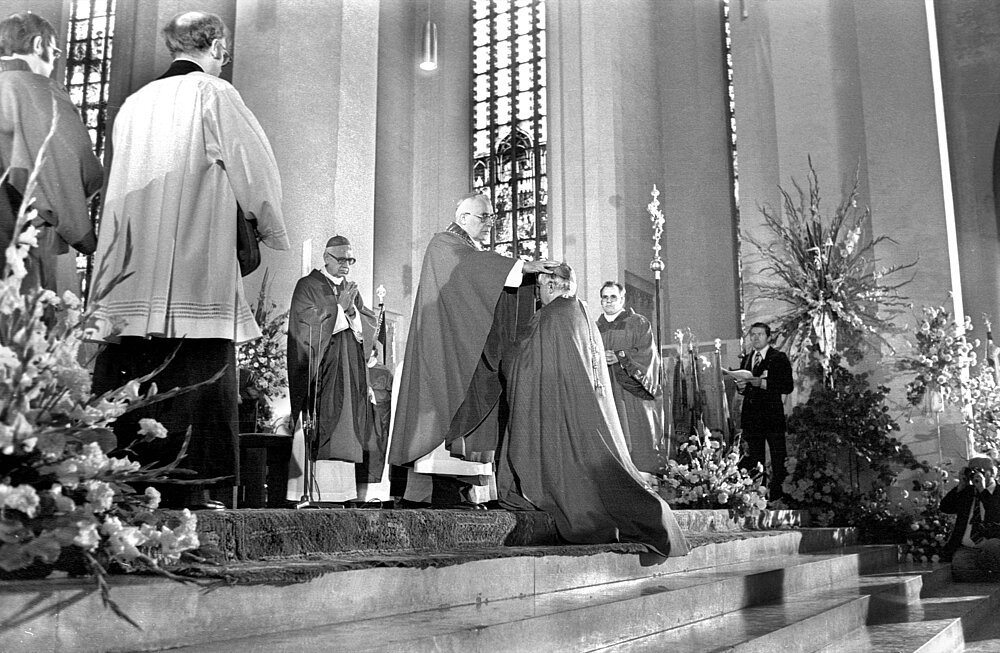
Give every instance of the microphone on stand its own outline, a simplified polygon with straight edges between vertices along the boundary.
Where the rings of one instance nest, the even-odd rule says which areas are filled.
[[[324,310],[321,315],[319,307],[311,307],[307,310],[318,317],[308,322],[309,330],[308,369],[310,388],[311,407],[307,408],[302,419],[304,454],[304,491],[295,509],[316,508],[313,493],[313,487],[315,483],[315,459],[318,452],[318,405],[319,369],[321,353],[314,350],[314,329],[319,330],[319,342],[322,343],[322,326],[332,316]]]

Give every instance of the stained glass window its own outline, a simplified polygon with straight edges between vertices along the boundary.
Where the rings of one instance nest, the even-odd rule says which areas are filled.
[[[491,234],[490,246],[500,254],[529,259],[548,257],[546,151],[545,37],[544,0],[473,0],[473,188],[492,198],[498,218]]]
[[[78,109],[91,138],[95,152],[99,159],[103,159],[106,131],[106,110],[109,96],[112,41],[115,25],[116,0],[72,0],[66,41],[66,88]],[[77,270],[81,278],[81,289],[85,294],[92,271],[92,257],[79,255],[77,259]],[[97,225],[100,201],[96,197],[91,206],[92,221]]]
[[[106,119],[106,108],[108,100],[112,43],[115,21],[115,10],[116,0],[73,0],[68,29],[66,56],[66,87],[78,108],[90,134],[98,158],[103,157]]]

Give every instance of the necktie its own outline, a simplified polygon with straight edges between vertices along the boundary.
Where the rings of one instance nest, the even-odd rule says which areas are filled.
[[[981,532],[982,518],[981,503],[978,493],[975,494],[973,503],[970,521],[971,527],[971,537],[973,541],[977,543],[984,538]]]
[[[761,364],[762,360],[761,356],[759,351],[754,353],[754,355],[751,370],[755,369]]]

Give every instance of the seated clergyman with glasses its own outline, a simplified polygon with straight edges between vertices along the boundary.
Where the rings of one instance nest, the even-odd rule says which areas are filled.
[[[1000,580],[1000,491],[997,486],[997,471],[995,462],[987,456],[975,456],[969,460],[967,467],[962,470],[958,486],[949,491],[941,500],[940,507],[943,512],[957,515],[955,526],[945,550],[952,555],[952,573],[956,581],[975,582],[987,580]]]
[[[456,480],[460,479],[480,488],[488,486],[492,459],[503,423],[500,413],[503,408],[500,364],[515,342],[519,326],[524,326],[534,310],[533,282],[521,287],[525,275],[546,271],[556,266],[554,262],[516,260],[481,248],[488,241],[495,218],[492,202],[484,195],[472,194],[459,201],[453,222],[443,231],[434,235],[428,245],[414,299],[394,416],[389,463],[411,467],[405,498],[409,502],[465,507],[484,502],[470,499],[469,488]],[[445,442],[451,454],[438,449]],[[483,493],[477,490],[474,499],[483,499]]]

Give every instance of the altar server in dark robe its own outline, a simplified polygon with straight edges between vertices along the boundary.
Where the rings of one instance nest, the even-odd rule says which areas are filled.
[[[377,436],[374,420],[373,405],[367,378],[368,369],[363,344],[363,319],[374,320],[375,314],[365,306],[356,283],[347,279],[355,259],[351,244],[346,237],[337,235],[327,240],[323,257],[325,266],[298,280],[293,293],[289,315],[287,357],[291,414],[296,423],[306,419],[315,419],[315,433],[309,434],[313,460],[338,460],[358,463],[355,469],[358,484],[377,483],[381,479],[385,458],[386,440]]]
[[[6,250],[11,241],[24,192],[38,154],[52,129],[33,193],[39,244],[29,254],[24,285],[56,290],[57,255],[68,253],[70,244],[79,252],[89,254],[94,251],[96,240],[87,202],[101,187],[104,172],[93,152],[93,145],[75,107],[66,91],[50,77],[60,53],[56,33],[49,22],[33,13],[21,12],[0,21],[0,172],[7,171],[8,176],[0,186],[0,270],[4,264]]]
[[[663,427],[660,379],[660,357],[657,351],[649,321],[625,306],[626,291],[622,285],[614,281],[606,281],[600,291],[603,314],[596,320],[604,346],[604,356],[609,372],[614,399],[627,445],[635,465],[644,472],[655,473],[662,471],[661,446]]]
[[[512,509],[539,509],[551,515],[561,536],[570,543],[641,543],[660,555],[681,556],[689,549],[669,506],[651,489],[630,459],[614,404],[602,343],[584,306],[575,296],[575,279],[569,266],[564,264],[552,274],[538,274],[538,291],[543,307],[534,315],[525,338],[519,343],[508,381],[511,415],[509,433],[498,468],[498,488],[502,504]]]
[[[391,464],[412,466],[447,441],[456,462],[463,459],[485,464],[491,462],[499,438],[502,383],[499,374],[501,358],[516,337],[518,321],[525,322],[533,310],[530,292],[519,291],[523,276],[554,267],[554,262],[517,260],[481,249],[496,218],[491,201],[479,193],[462,198],[456,210],[454,221],[445,230],[434,235],[427,247],[415,296],[400,377],[398,399],[395,407],[389,458]],[[462,476],[461,466],[425,460],[427,473]],[[454,496],[440,500],[442,504],[458,503]],[[407,496],[418,500],[407,488]]]

